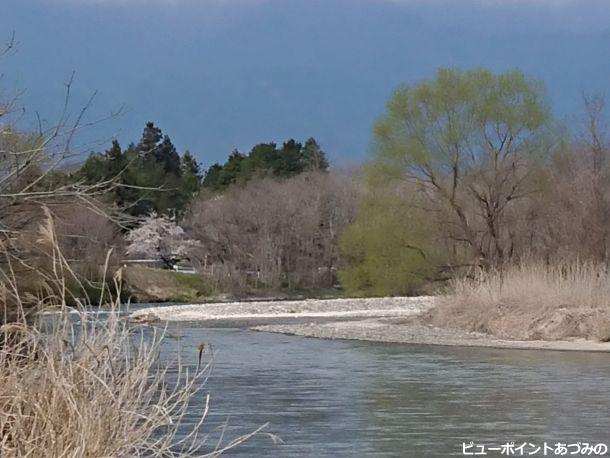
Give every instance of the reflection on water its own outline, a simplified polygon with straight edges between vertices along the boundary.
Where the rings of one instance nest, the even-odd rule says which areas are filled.
[[[461,456],[461,442],[474,441],[480,443],[581,441],[610,442],[610,355],[587,353],[553,352],[415,346],[320,340],[238,330],[206,329],[183,325],[170,327],[171,338],[164,342],[162,358],[166,361],[174,360],[179,351],[188,365],[197,366],[197,345],[204,340],[213,347],[213,366],[204,391],[211,394],[211,412],[205,425],[211,447],[220,439],[219,427],[226,424],[224,441],[255,429],[269,421],[268,432],[278,435],[284,442],[278,445],[265,436],[255,437],[229,454],[241,456],[316,457],[402,456],[409,457],[432,457]],[[186,422],[197,422],[201,407],[194,406]]]

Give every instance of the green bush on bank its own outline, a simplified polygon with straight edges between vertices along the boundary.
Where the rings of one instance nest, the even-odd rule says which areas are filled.
[[[344,266],[339,272],[339,278],[348,295],[363,296],[408,295],[417,293],[430,278],[434,270],[431,253],[426,253],[430,244],[430,232],[424,219],[416,217],[414,209],[406,204],[397,196],[390,193],[378,193],[367,197],[361,205],[356,221],[346,229],[340,241],[340,246],[344,256]]]

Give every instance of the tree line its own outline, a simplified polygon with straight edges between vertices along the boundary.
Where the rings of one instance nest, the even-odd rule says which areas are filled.
[[[602,97],[586,97],[581,126],[563,126],[553,118],[544,84],[517,71],[496,74],[486,70],[441,69],[432,80],[401,86],[390,96],[385,113],[374,126],[372,155],[360,169],[349,172],[330,168],[324,151],[315,140],[256,144],[247,154],[234,150],[225,161],[203,170],[191,152],[178,153],[170,138],[152,123],[146,124],[140,140],[123,148],[116,140],[105,153],[92,154],[78,171],[72,174],[51,173],[42,165],[50,151],[36,134],[14,131],[1,137],[6,149],[37,150],[37,167],[23,165],[15,175],[14,160],[2,162],[8,183],[35,193],[45,192],[55,197],[44,202],[58,218],[59,238],[68,258],[82,264],[83,275],[93,280],[97,266],[105,261],[104,252],[113,247],[112,262],[136,253],[134,229],[149,235],[152,227],[164,227],[174,240],[159,239],[152,252],[175,250],[221,291],[312,290],[336,287],[352,295],[411,294],[434,290],[447,280],[475,268],[489,270],[533,259],[549,263],[578,258],[607,264],[609,260],[610,174]],[[18,213],[13,199],[0,199],[4,212],[5,241],[16,242],[15,229],[33,226],[39,216],[36,199],[21,199]],[[164,259],[172,259],[171,253],[162,252]],[[96,206],[83,204],[95,199]]]
[[[276,143],[259,143],[247,154],[243,154],[236,150],[232,152],[224,164],[215,163],[207,171],[202,183],[202,187],[214,190],[226,189],[233,184],[245,182],[255,177],[263,177],[270,176],[280,178],[287,178],[295,176],[304,172],[313,170],[326,171],[329,165],[324,152],[314,138],[310,138],[303,144],[292,139],[284,142],[281,148],[277,147]]]
[[[77,173],[70,178],[90,185],[113,180],[117,185],[107,199],[129,215],[139,217],[155,213],[160,215],[169,214],[181,217],[196,194],[202,190],[223,190],[234,184],[243,183],[255,177],[265,177],[290,178],[306,171],[318,170],[327,171],[328,163],[324,152],[313,137],[302,144],[290,138],[279,149],[275,143],[261,143],[254,146],[248,155],[234,150],[223,165],[216,163],[203,172],[195,157],[187,150],[180,156],[168,135],[163,135],[162,130],[152,122],[147,122],[138,144],[130,143],[126,149],[122,149],[118,141],[114,140],[110,148],[103,153],[92,153]]]

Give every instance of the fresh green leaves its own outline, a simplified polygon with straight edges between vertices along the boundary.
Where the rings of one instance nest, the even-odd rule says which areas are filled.
[[[346,229],[341,238],[340,245],[344,260],[344,266],[339,273],[341,284],[350,294],[372,296],[399,295],[413,294],[432,277],[434,271],[435,255],[432,249],[433,244],[432,233],[426,221],[416,207],[405,201],[406,197],[396,189],[385,188],[376,192],[370,192],[361,203],[355,222]]]
[[[474,167],[498,154],[511,154],[522,151],[535,145],[532,141],[549,120],[549,111],[542,83],[529,78],[517,70],[496,75],[487,70],[479,69],[466,72],[453,69],[440,69],[435,80],[424,82],[414,86],[403,85],[394,92],[387,104],[387,112],[373,128],[377,149],[376,161],[388,164],[404,172],[412,172],[416,169],[439,173],[444,167],[456,165],[462,170]]]
[[[457,264],[490,265],[500,264],[512,255],[513,239],[504,216],[519,199],[531,194],[536,187],[531,167],[548,149],[548,137],[550,116],[543,85],[517,70],[499,74],[482,69],[468,71],[441,69],[433,80],[398,87],[389,99],[386,112],[374,126],[375,153],[368,167],[369,194],[352,226],[347,229],[341,241],[347,262],[340,276],[344,285],[350,291],[367,294],[407,294],[440,272]],[[439,246],[444,246],[444,252],[437,251]],[[396,189],[406,190],[396,195]]]

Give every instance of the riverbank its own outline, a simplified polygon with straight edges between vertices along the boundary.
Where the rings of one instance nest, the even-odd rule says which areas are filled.
[[[610,352],[610,343],[582,339],[566,340],[515,340],[499,339],[486,334],[451,330],[428,325],[421,317],[434,307],[434,296],[415,297],[331,299],[327,300],[314,299],[299,301],[278,301],[238,302],[150,307],[134,312],[129,319],[138,322],[155,322],[159,321],[178,322],[194,322],[207,327],[240,327],[261,331],[328,339],[342,339],[397,343],[452,346],[467,346],[520,349],[535,349],[571,351],[597,351]]]
[[[207,326],[250,327],[256,325],[301,324],[327,322],[339,322],[370,319],[406,317],[418,315],[430,309],[433,304],[433,298],[426,296],[411,298],[404,297],[388,298],[308,299],[304,300],[231,302],[162,306],[150,307],[136,311],[131,316],[131,320],[140,322],[169,321],[197,322]]]

